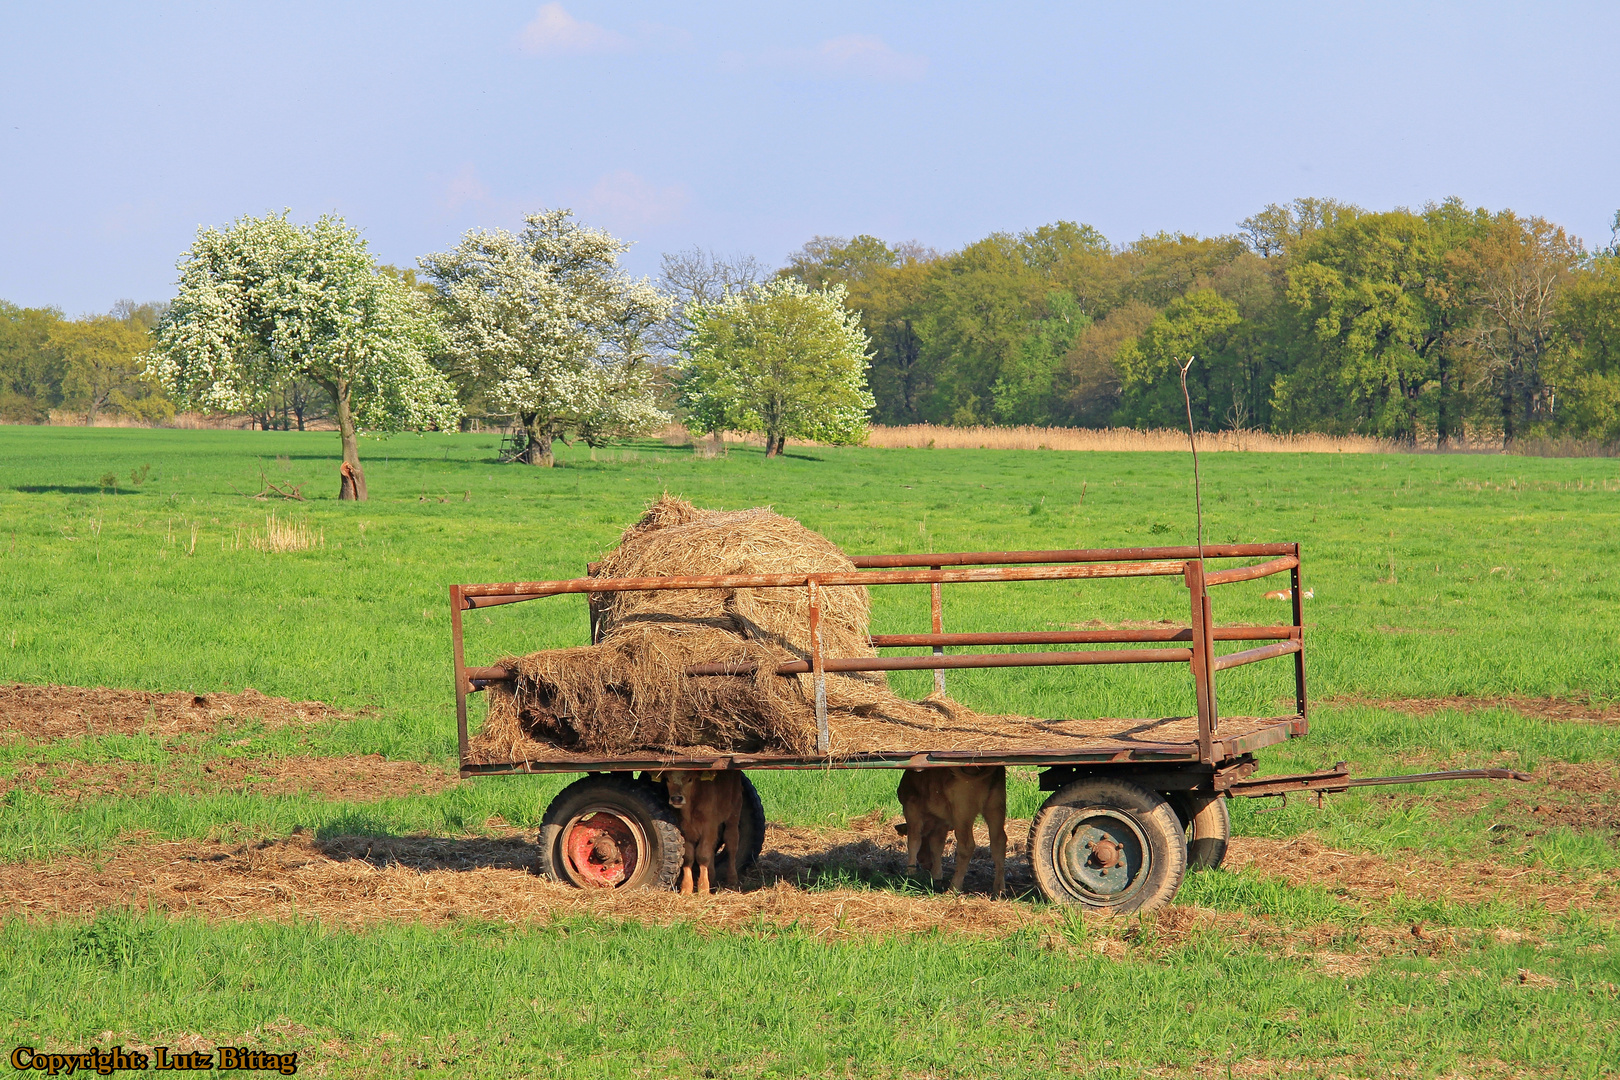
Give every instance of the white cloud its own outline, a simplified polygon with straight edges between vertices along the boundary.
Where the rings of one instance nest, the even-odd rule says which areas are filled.
[[[759,54],[726,53],[722,58],[723,66],[736,70],[765,68],[801,77],[828,79],[858,79],[892,82],[908,82],[920,80],[926,73],[928,62],[925,57],[897,52],[880,38],[871,35],[849,34],[826,40],[812,48],[773,50]]]
[[[538,54],[583,54],[622,51],[630,44],[622,35],[598,25],[577,19],[567,13],[560,2],[549,2],[540,7],[535,18],[522,29],[519,36],[519,44],[523,51]]]
[[[454,212],[469,204],[483,202],[489,195],[488,189],[481,180],[472,164],[467,162],[450,179],[445,186],[442,200],[449,211]]]
[[[684,185],[657,186],[628,170],[620,170],[600,176],[585,198],[582,208],[588,216],[603,216],[615,229],[640,228],[663,224],[680,217],[690,199],[690,193]]]
[[[893,81],[914,81],[923,77],[927,67],[927,58],[899,53],[879,38],[866,35],[851,34],[823,41],[812,53],[813,64],[830,74]]]

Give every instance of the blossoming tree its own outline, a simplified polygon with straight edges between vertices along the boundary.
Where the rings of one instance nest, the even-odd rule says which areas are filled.
[[[669,316],[671,301],[645,279],[633,280],[618,265],[618,257],[630,246],[606,232],[575,223],[569,210],[557,209],[529,215],[520,235],[497,229],[469,231],[455,249],[418,260],[438,290],[445,313],[449,355],[465,376],[483,383],[492,406],[517,415],[528,437],[522,460],[541,467],[554,464],[553,441],[572,432],[589,441],[653,432],[669,418],[656,405],[650,361],[650,333]]]
[[[297,376],[323,387],[333,400],[341,439],[340,499],[365,500],[367,487],[358,452],[357,433],[455,428],[460,412],[452,386],[427,358],[440,342],[437,319],[429,303],[392,275],[381,274],[363,239],[340,218],[327,216],[304,228],[289,221],[286,214],[243,218],[224,230],[204,228],[180,263],[179,292],[156,331],[157,344],[147,356],[148,369],[182,405],[192,408],[251,411],[262,396]]]

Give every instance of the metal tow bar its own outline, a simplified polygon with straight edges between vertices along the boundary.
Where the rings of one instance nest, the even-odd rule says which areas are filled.
[[[1288,776],[1233,780],[1224,790],[1232,797],[1282,797],[1285,801],[1289,793],[1302,791],[1316,794],[1319,806],[1322,795],[1344,792],[1354,787],[1423,783],[1454,780],[1505,779],[1528,783],[1534,779],[1529,773],[1501,768],[1467,769],[1394,776],[1351,778],[1347,762],[1338,762],[1331,771]]]

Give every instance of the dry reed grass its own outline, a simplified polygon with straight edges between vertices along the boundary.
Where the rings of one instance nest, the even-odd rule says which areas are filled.
[[[242,550],[244,546],[270,553],[284,553],[324,548],[324,529],[317,530],[302,520],[281,520],[274,510],[266,516],[264,530],[262,534],[255,528],[235,527],[231,544],[231,550]]]
[[[1185,451],[1188,445],[1186,432],[1172,429],[1142,431],[1128,428],[1096,429],[1031,427],[953,427],[933,425],[872,426],[867,445],[884,448],[1061,450],[1126,452],[1145,451]],[[1313,433],[1278,435],[1253,430],[1198,432],[1197,443],[1200,452],[1231,451],[1325,453],[1380,453],[1408,449],[1391,441],[1362,436],[1337,436]]]

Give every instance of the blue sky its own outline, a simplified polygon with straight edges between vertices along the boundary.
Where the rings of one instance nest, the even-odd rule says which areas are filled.
[[[0,299],[80,313],[170,295],[175,261],[201,226],[288,207],[299,221],[334,211],[362,229],[381,259],[407,265],[473,227],[519,227],[525,211],[560,204],[636,243],[627,265],[653,274],[661,252],[697,245],[777,263],[811,235],[866,233],[950,249],[996,230],[1018,231],[1062,218],[1092,223],[1117,243],[1160,229],[1219,234],[1269,202],[1326,194],[1378,209],[1459,195],[1470,203],[1545,215],[1599,245],[1620,202],[1620,4],[820,4],[482,3],[21,4],[0,8]]]

